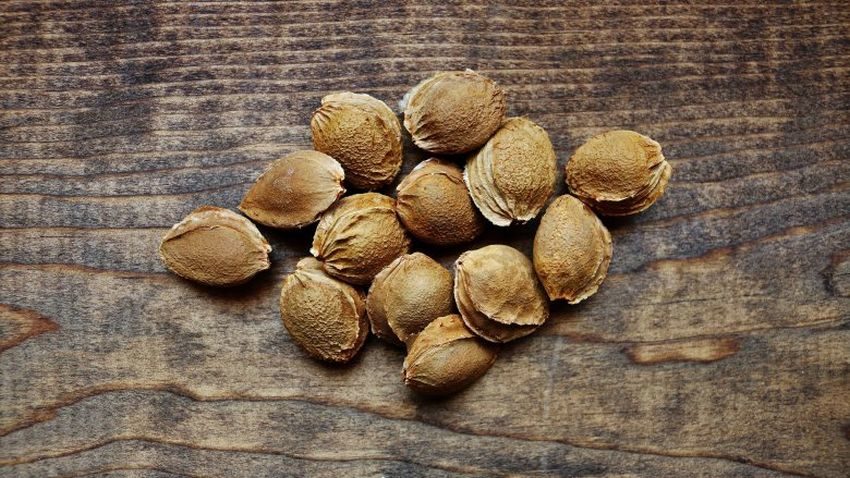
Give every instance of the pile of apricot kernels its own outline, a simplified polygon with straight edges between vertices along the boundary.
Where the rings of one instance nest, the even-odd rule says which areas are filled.
[[[279,305],[280,317],[293,342],[315,359],[333,363],[349,363],[362,348],[370,331],[379,338],[408,351],[402,367],[403,382],[415,392],[438,396],[458,392],[482,377],[495,362],[499,345],[531,334],[548,320],[551,301],[582,302],[597,292],[606,277],[612,257],[612,236],[598,216],[632,215],[650,207],[664,193],[672,171],[656,141],[633,131],[617,130],[594,135],[575,151],[564,169],[569,192],[553,198],[559,183],[556,151],[545,129],[526,117],[507,117],[506,93],[496,82],[471,70],[436,73],[415,86],[400,102],[403,121],[383,101],[363,93],[344,92],[326,95],[310,120],[314,150],[295,151],[271,163],[246,193],[238,208],[256,224],[290,231],[316,223],[310,253],[282,281]],[[160,245],[160,255],[166,267],[181,277],[211,286],[238,286],[269,267],[271,247],[254,224],[233,211],[207,205],[194,211],[167,232]],[[492,240],[510,226],[531,224],[515,231],[526,232],[543,210],[528,254]],[[404,161],[403,130],[427,157],[395,185],[396,198],[374,191],[390,192]],[[463,252],[453,249],[481,237],[489,226],[492,233],[485,246]],[[432,255],[447,247],[450,255],[439,262],[421,251],[409,253],[420,246]],[[344,184],[363,192],[345,197]],[[452,271],[444,267],[456,256]]]

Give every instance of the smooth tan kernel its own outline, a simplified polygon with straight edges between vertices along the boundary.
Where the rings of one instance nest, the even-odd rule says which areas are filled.
[[[487,372],[497,358],[497,347],[480,339],[468,329],[458,315],[454,314],[438,318],[430,323],[412,342],[403,366],[404,383],[418,393],[437,396],[455,393],[469,386]]]
[[[261,175],[247,193],[238,208],[249,217],[258,223],[271,227],[286,229],[299,228],[316,222],[321,214],[331,206],[345,191],[342,185],[344,172],[338,161],[327,155],[313,150],[305,150],[292,153],[272,163]]]
[[[393,111],[383,102],[369,95],[346,92],[325,96],[322,100],[322,105],[314,112],[311,121],[314,148],[331,156],[339,161],[346,173],[346,182],[358,189],[372,190],[380,188],[392,182],[399,171],[402,163],[402,150],[401,127]]]
[[[600,214],[611,216],[624,216],[638,213],[647,209],[662,196],[671,175],[672,169],[662,153],[659,143],[634,131],[617,130],[607,132],[593,137],[577,149],[566,165],[566,181],[572,193]]]
[[[594,294],[605,278],[612,256],[612,243],[610,233],[592,210],[575,197],[564,195],[559,197],[549,205],[541,220],[534,239],[533,254],[533,263],[538,276],[548,295],[551,300],[563,299],[572,304],[578,303]]]
[[[455,301],[466,325],[480,337],[493,342],[507,342],[530,334],[546,321],[549,315],[549,303],[534,271],[531,261],[519,251],[506,245],[490,245],[479,249],[465,252],[455,262],[456,274],[454,288]]]
[[[485,218],[498,227],[524,223],[536,217],[554,191],[557,181],[557,160],[547,132],[527,118],[509,118],[477,153],[469,157],[465,168],[464,177],[473,201]]]
[[[460,168],[449,162],[433,158],[420,163],[397,187],[397,208],[400,219],[406,228],[414,237],[428,244],[448,246],[469,242],[476,238],[483,230],[484,222],[473,204],[463,180],[463,174]]]
[[[366,303],[373,334],[389,342],[398,345],[406,343],[432,321],[451,312],[453,303],[452,294],[453,279],[451,273],[437,262],[424,254],[417,252],[396,259],[376,276],[369,290]]]
[[[350,283],[359,285],[368,284],[385,267],[398,257],[408,252],[410,241],[397,216],[393,199],[377,193],[364,193],[343,198],[324,214],[317,227],[310,252],[323,263],[324,270],[332,276]]]
[[[434,154],[457,154],[469,152],[483,145],[498,128],[504,118],[506,107],[506,99],[504,91],[493,81],[470,70],[459,72],[447,72],[439,73],[423,81],[411,90],[402,101],[401,106],[404,111],[404,126],[411,135],[413,142],[419,147]]]
[[[249,280],[258,272],[270,268],[268,254],[271,250],[270,245],[251,222],[233,211],[212,206],[203,206],[193,211],[168,231],[160,243],[159,252],[161,259],[169,270],[184,278],[212,286],[232,286],[241,284]]]
[[[283,281],[280,298],[280,312],[283,323],[293,340],[312,357],[329,362],[342,363],[350,361],[358,352],[364,343],[368,333],[368,322],[366,318],[364,301],[359,291],[347,284],[329,276],[322,270],[321,263],[312,258],[305,258],[298,263],[295,271],[287,276]]]

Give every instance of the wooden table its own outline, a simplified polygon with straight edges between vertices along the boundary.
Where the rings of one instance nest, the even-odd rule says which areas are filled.
[[[525,476],[686,477],[850,476],[850,6],[845,2],[672,3],[650,7],[637,0],[607,6],[592,2],[404,2],[199,2],[6,0],[0,11],[0,475],[20,477],[329,476]],[[598,294],[581,306],[555,305],[552,318],[538,333],[505,347],[491,372],[465,392],[440,402],[410,394],[399,379],[403,353],[372,338],[351,367],[328,367],[310,360],[291,342],[277,315],[278,284],[308,250],[312,232],[266,232],[272,242],[274,267],[246,286],[224,292],[195,286],[166,272],[155,251],[167,227],[201,204],[235,207],[251,182],[271,160],[311,144],[308,119],[324,94],[341,90],[368,92],[394,106],[408,88],[435,71],[468,67],[489,75],[507,88],[510,114],[528,116],[549,130],[561,164],[589,136],[613,128],[637,129],[661,142],[674,170],[669,190],[649,212],[626,220],[606,220],[616,244],[609,277]],[[505,242],[530,253],[532,226],[490,231],[479,243]],[[431,252],[448,266],[463,249]],[[426,156],[411,150],[404,172]]]

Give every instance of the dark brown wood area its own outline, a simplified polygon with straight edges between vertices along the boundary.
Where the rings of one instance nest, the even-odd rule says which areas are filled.
[[[850,473],[850,5],[846,2],[642,2],[344,2],[201,2],[5,0],[0,9],[0,475],[19,477],[447,476],[742,477],[798,476],[845,477]],[[155,251],[166,229],[200,204],[234,207],[264,165],[288,152],[310,146],[309,118],[324,94],[342,89],[371,93],[394,107],[407,89],[435,71],[470,67],[492,77],[507,89],[511,115],[526,115],[549,130],[561,163],[589,136],[613,128],[635,129],[660,141],[674,169],[666,195],[644,215],[607,222],[615,239],[611,273],[598,294],[581,306],[556,305],[551,319],[538,333],[505,347],[491,372],[465,392],[441,402],[417,398],[401,384],[402,353],[372,338],[351,367],[327,367],[310,360],[291,342],[277,315],[279,281],[307,251],[313,228],[293,234],[264,230],[273,246],[274,268],[242,288],[216,292],[167,274]],[[535,224],[508,230],[490,229],[480,244],[505,241],[529,254]],[[461,250],[426,250],[449,266]],[[404,172],[426,156],[410,150]]]

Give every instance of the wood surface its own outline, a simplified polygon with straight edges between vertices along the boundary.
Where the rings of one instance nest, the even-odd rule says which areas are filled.
[[[850,476],[850,6],[845,2],[617,2],[324,2],[201,2],[6,0],[0,4],[0,471],[3,477],[464,476],[722,477]],[[592,134],[615,128],[635,129],[659,140],[674,170],[668,192],[650,211],[630,219],[606,220],[615,241],[610,275],[598,294],[580,306],[555,305],[552,317],[538,333],[506,346],[490,373],[460,395],[438,401],[415,397],[400,382],[402,352],[371,338],[359,358],[348,367],[329,367],[310,360],[291,342],[278,317],[279,283],[307,251],[313,229],[293,233],[264,230],[274,247],[272,269],[244,287],[223,291],[196,286],[166,272],[155,251],[166,229],[200,204],[233,207],[266,164],[288,152],[310,146],[309,118],[323,95],[343,89],[371,93],[394,107],[407,89],[435,71],[471,67],[506,87],[511,115],[526,115],[549,130],[561,164]],[[506,230],[491,228],[478,244],[505,242],[529,253],[534,224]],[[425,250],[449,265],[464,248],[445,251]],[[410,150],[403,171],[427,156]]]

